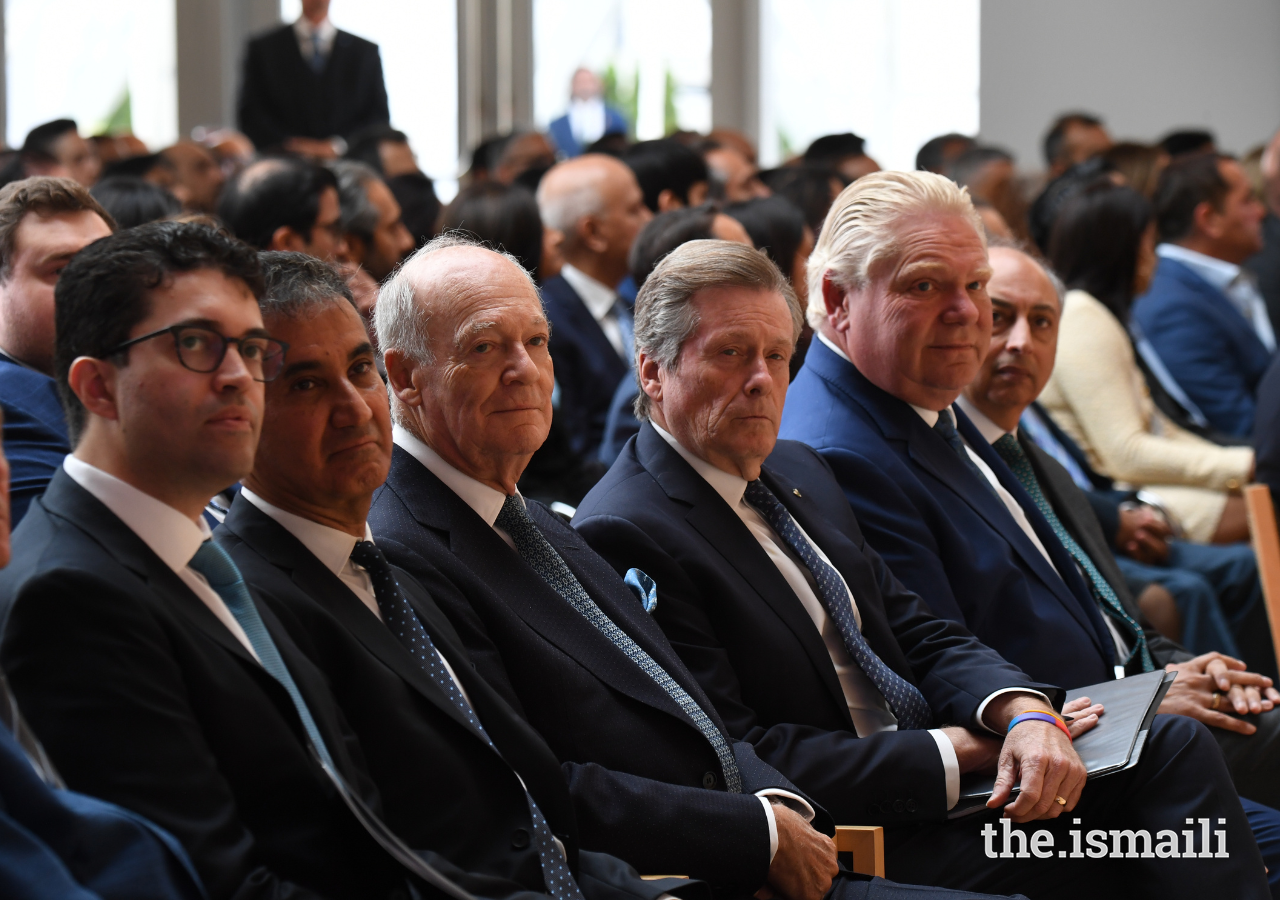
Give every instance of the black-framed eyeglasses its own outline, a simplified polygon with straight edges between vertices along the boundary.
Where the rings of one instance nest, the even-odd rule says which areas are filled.
[[[212,373],[220,368],[230,345],[235,344],[245,366],[255,381],[268,382],[278,377],[283,368],[288,347],[286,343],[264,336],[250,336],[239,338],[226,337],[207,327],[192,325],[173,325],[122,343],[106,353],[106,357],[114,356],[139,343],[167,334],[172,335],[180,363],[189,370],[201,373]]]

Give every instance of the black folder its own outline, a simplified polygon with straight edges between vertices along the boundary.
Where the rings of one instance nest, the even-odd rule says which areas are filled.
[[[1067,692],[1067,700],[1086,696],[1105,707],[1097,726],[1074,741],[1073,745],[1085,765],[1090,781],[1129,768],[1138,764],[1153,718],[1177,673],[1157,670],[1151,672],[1097,684]],[[977,773],[961,777],[960,798],[948,817],[955,818],[982,811],[993,793],[995,775]],[[1018,790],[1015,786],[1011,796],[1016,797]]]

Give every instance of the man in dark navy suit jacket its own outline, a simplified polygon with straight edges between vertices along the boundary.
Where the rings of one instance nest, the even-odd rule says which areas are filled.
[[[1192,813],[1240,815],[1235,797],[1205,803],[1198,781],[1207,776],[1228,795],[1234,792],[1215,746],[1199,726],[1181,719],[1161,720],[1138,771],[1084,787],[1084,766],[1052,719],[1009,725],[1017,713],[1060,703],[1060,690],[1034,682],[956,624],[934,616],[896,581],[865,541],[829,469],[812,449],[793,442],[775,442],[802,313],[782,274],[757,250],[701,240],[674,250],[647,280],[637,302],[638,362],[646,424],[578,510],[574,525],[618,568],[637,562],[658,582],[656,618],[737,735],[748,736],[761,754],[834,811],[836,818],[888,823],[886,859],[892,877],[965,889],[1015,890],[1041,897],[1066,888],[1072,863],[1021,866],[993,863],[978,850],[979,821],[947,824],[962,774],[1000,769],[990,807],[1003,806],[1019,773],[1023,792],[1005,811],[1016,822],[1063,817],[1049,828],[1064,828],[1068,814],[1125,828],[1152,828]],[[1236,873],[1210,866],[1197,873],[1159,865],[1140,876],[1165,894],[1191,896],[1223,878],[1253,882],[1248,866]],[[1099,708],[1080,702],[1073,730],[1092,728]],[[1189,751],[1201,760],[1193,766],[1181,761]]]
[[[114,220],[83,187],[70,179],[38,177],[8,184],[0,192],[0,407],[11,472],[12,526],[17,527],[32,500],[41,494],[70,450],[65,420],[52,374],[54,350],[54,288],[60,271],[80,248],[114,231]]]
[[[598,154],[590,154],[557,165],[545,175],[538,187],[538,206],[546,227],[559,230],[565,236],[561,248],[565,263],[560,274],[545,281],[541,293],[553,331],[550,348],[560,395],[555,415],[562,419],[574,453],[593,457],[602,439],[610,405],[620,381],[630,377],[633,355],[631,311],[617,295],[617,285],[628,275],[628,255],[636,236],[652,216],[631,168],[614,158]]]
[[[335,28],[328,18],[329,0],[303,0],[303,14],[295,24],[282,26],[250,41],[245,54],[238,111],[238,126],[260,150],[284,148],[317,156],[342,155],[344,144],[332,147],[333,138],[347,139],[368,126],[389,123],[389,109],[378,45]]]
[[[306,653],[329,677],[334,693],[366,751],[370,773],[382,791],[386,823],[416,849],[429,850],[454,881],[485,898],[545,896],[573,900],[576,885],[583,896],[600,900],[617,892],[648,900],[672,889],[704,894],[706,885],[688,881],[644,881],[617,858],[581,851],[576,818],[559,762],[541,737],[475,672],[446,617],[413,577],[382,560],[365,521],[372,496],[390,468],[392,441],[388,402],[373,350],[348,288],[333,268],[299,253],[263,253],[267,287],[262,304],[265,325],[290,347],[286,370],[268,388],[262,436],[250,474],[215,536]]]
[[[1162,174],[1154,198],[1161,244],[1156,248],[1160,259],[1149,290],[1135,302],[1132,316],[1170,373],[1216,430],[1239,437],[1252,435],[1257,388],[1277,345],[1265,302],[1251,273],[1240,266],[1262,247],[1261,222],[1266,212],[1239,163],[1228,157],[1206,154],[1173,163]]]

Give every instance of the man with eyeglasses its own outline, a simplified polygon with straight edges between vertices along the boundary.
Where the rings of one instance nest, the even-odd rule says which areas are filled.
[[[212,898],[404,897],[407,870],[376,842],[348,805],[375,817],[380,805],[354,737],[348,730],[321,674],[292,643],[276,618],[251,596],[231,559],[212,542],[201,513],[211,494],[251,471],[261,425],[265,382],[280,374],[286,347],[268,336],[258,308],[263,276],[253,250],[205,226],[156,222],[103,239],[75,256],[56,288],[56,375],[74,449],[13,536],[13,563],[0,574],[0,662],[28,720],[69,786],[137,812],[171,832],[187,849]]]

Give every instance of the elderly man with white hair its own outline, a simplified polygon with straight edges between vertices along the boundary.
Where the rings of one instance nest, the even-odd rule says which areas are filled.
[[[628,273],[628,257],[635,238],[652,217],[635,176],[627,165],[610,156],[587,154],[554,166],[541,180],[536,197],[544,227],[561,232],[564,264],[559,275],[546,280],[541,291],[555,336],[550,349],[561,397],[556,412],[569,436],[572,451],[581,455],[593,455],[601,442],[611,401],[620,381],[629,376],[633,355],[632,314],[616,290]]]

